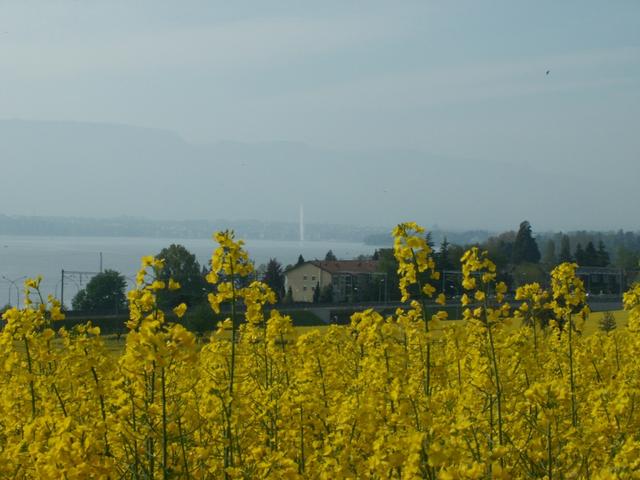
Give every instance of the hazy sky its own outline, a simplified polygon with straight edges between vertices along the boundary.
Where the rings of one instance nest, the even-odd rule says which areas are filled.
[[[492,161],[532,167],[543,173],[582,182],[596,197],[598,177],[640,179],[640,1],[412,1],[234,2],[192,1],[2,0],[0,4],[0,118],[105,122],[169,129],[193,143],[211,143],[221,140],[252,142],[281,140],[301,142],[321,148],[360,149],[408,148],[476,162]],[[581,167],[592,172],[575,180],[569,176]],[[640,228],[635,220],[621,227]],[[638,195],[628,200],[637,207]]]

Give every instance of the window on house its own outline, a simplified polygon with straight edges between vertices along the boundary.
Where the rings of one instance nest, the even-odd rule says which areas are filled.
[[[303,286],[303,291],[306,291],[307,289],[307,287],[305,286]]]
[[[304,279],[306,282],[307,278],[307,275],[304,275],[303,277],[303,281]]]
[[[315,275],[314,277],[313,275],[311,278],[312,281],[315,281],[316,279]]]

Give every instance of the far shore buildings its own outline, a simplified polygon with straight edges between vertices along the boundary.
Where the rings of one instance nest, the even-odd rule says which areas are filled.
[[[384,300],[386,293],[385,283],[386,278],[384,273],[378,272],[378,261],[372,260],[341,260],[339,261],[308,261],[296,266],[285,272],[285,287],[287,291],[291,288],[293,302],[313,302],[315,289],[319,288],[322,293],[330,284],[332,291],[332,302],[353,302],[371,300]]]

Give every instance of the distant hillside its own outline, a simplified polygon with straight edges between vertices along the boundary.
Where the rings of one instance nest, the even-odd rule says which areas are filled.
[[[436,247],[436,249],[446,236],[446,240],[450,243],[462,246],[484,242],[491,234],[488,230],[474,230],[457,232],[453,231],[446,231],[435,229],[433,230],[428,230],[431,235],[431,239]],[[369,245],[386,247],[385,246],[393,246],[393,239],[390,232],[382,234],[373,234],[365,237],[364,242]]]
[[[536,229],[598,228],[596,221],[627,228],[635,228],[625,211],[639,200],[635,176],[614,177],[612,172],[602,172],[595,192],[577,171],[573,182],[567,182],[537,167],[447,157],[417,150],[396,149],[354,150],[319,148],[297,143],[280,142],[262,143],[219,142],[206,145],[195,145],[168,131],[127,126],[85,123],[0,120],[0,155],[3,181],[0,191],[0,204],[4,214],[25,216],[114,218],[122,215],[167,220],[221,219],[257,219],[262,222],[297,224],[299,207],[303,203],[307,225],[370,225],[385,226],[411,220],[427,225],[473,229],[485,228],[497,231],[514,227],[527,218]],[[616,200],[603,201],[597,192],[616,191]]]
[[[0,215],[0,235],[72,236],[107,236],[130,237],[171,238],[209,238],[215,230],[232,229],[241,237],[246,239],[299,240],[299,225],[295,223],[279,222],[263,222],[255,220],[238,221],[222,220],[211,221],[201,220],[175,221],[164,221],[127,217],[101,219],[62,217],[37,217]],[[305,240],[312,240],[358,242],[363,242],[365,237],[373,235],[382,235],[382,228],[348,225],[308,224],[305,228]]]

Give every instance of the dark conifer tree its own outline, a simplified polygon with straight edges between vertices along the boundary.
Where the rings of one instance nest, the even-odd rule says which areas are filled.
[[[432,233],[431,232],[427,232],[425,236],[425,239],[428,246],[433,250],[434,244],[432,237]]]
[[[585,253],[581,243],[577,243],[576,249],[574,255],[575,262],[580,266],[584,266],[585,264]]]
[[[313,295],[313,303],[319,303],[321,294],[320,285],[318,281],[315,287],[314,286]]]
[[[598,254],[592,241],[589,241],[585,249],[584,254],[584,266],[599,266],[599,261]]]
[[[278,302],[282,300],[285,294],[285,280],[282,266],[275,258],[271,258],[268,263],[262,281],[268,285],[276,294]]]
[[[571,262],[573,261],[573,257],[571,253],[570,239],[568,235],[564,234],[566,235],[562,235],[561,242],[561,246],[560,253],[558,259],[559,263]]]
[[[325,261],[337,261],[337,257],[335,255],[332,251],[333,250],[329,250],[326,254],[325,257]]]
[[[539,263],[541,255],[537,243],[533,237],[530,223],[527,221],[523,221],[520,225],[519,230],[516,235],[515,241],[513,246],[512,261],[515,264],[526,262],[533,263]]]
[[[609,266],[610,262],[610,258],[609,254],[606,249],[603,241],[601,239],[598,243],[598,248],[597,252],[598,260],[598,266],[605,267]]]
[[[558,262],[556,254],[555,243],[553,239],[549,239],[546,243],[545,247],[542,262],[551,267],[555,266]]]
[[[449,251],[449,244],[445,235],[443,240],[440,245],[440,249],[435,256],[435,259],[438,271],[449,270],[453,269],[453,265],[450,258]]]

